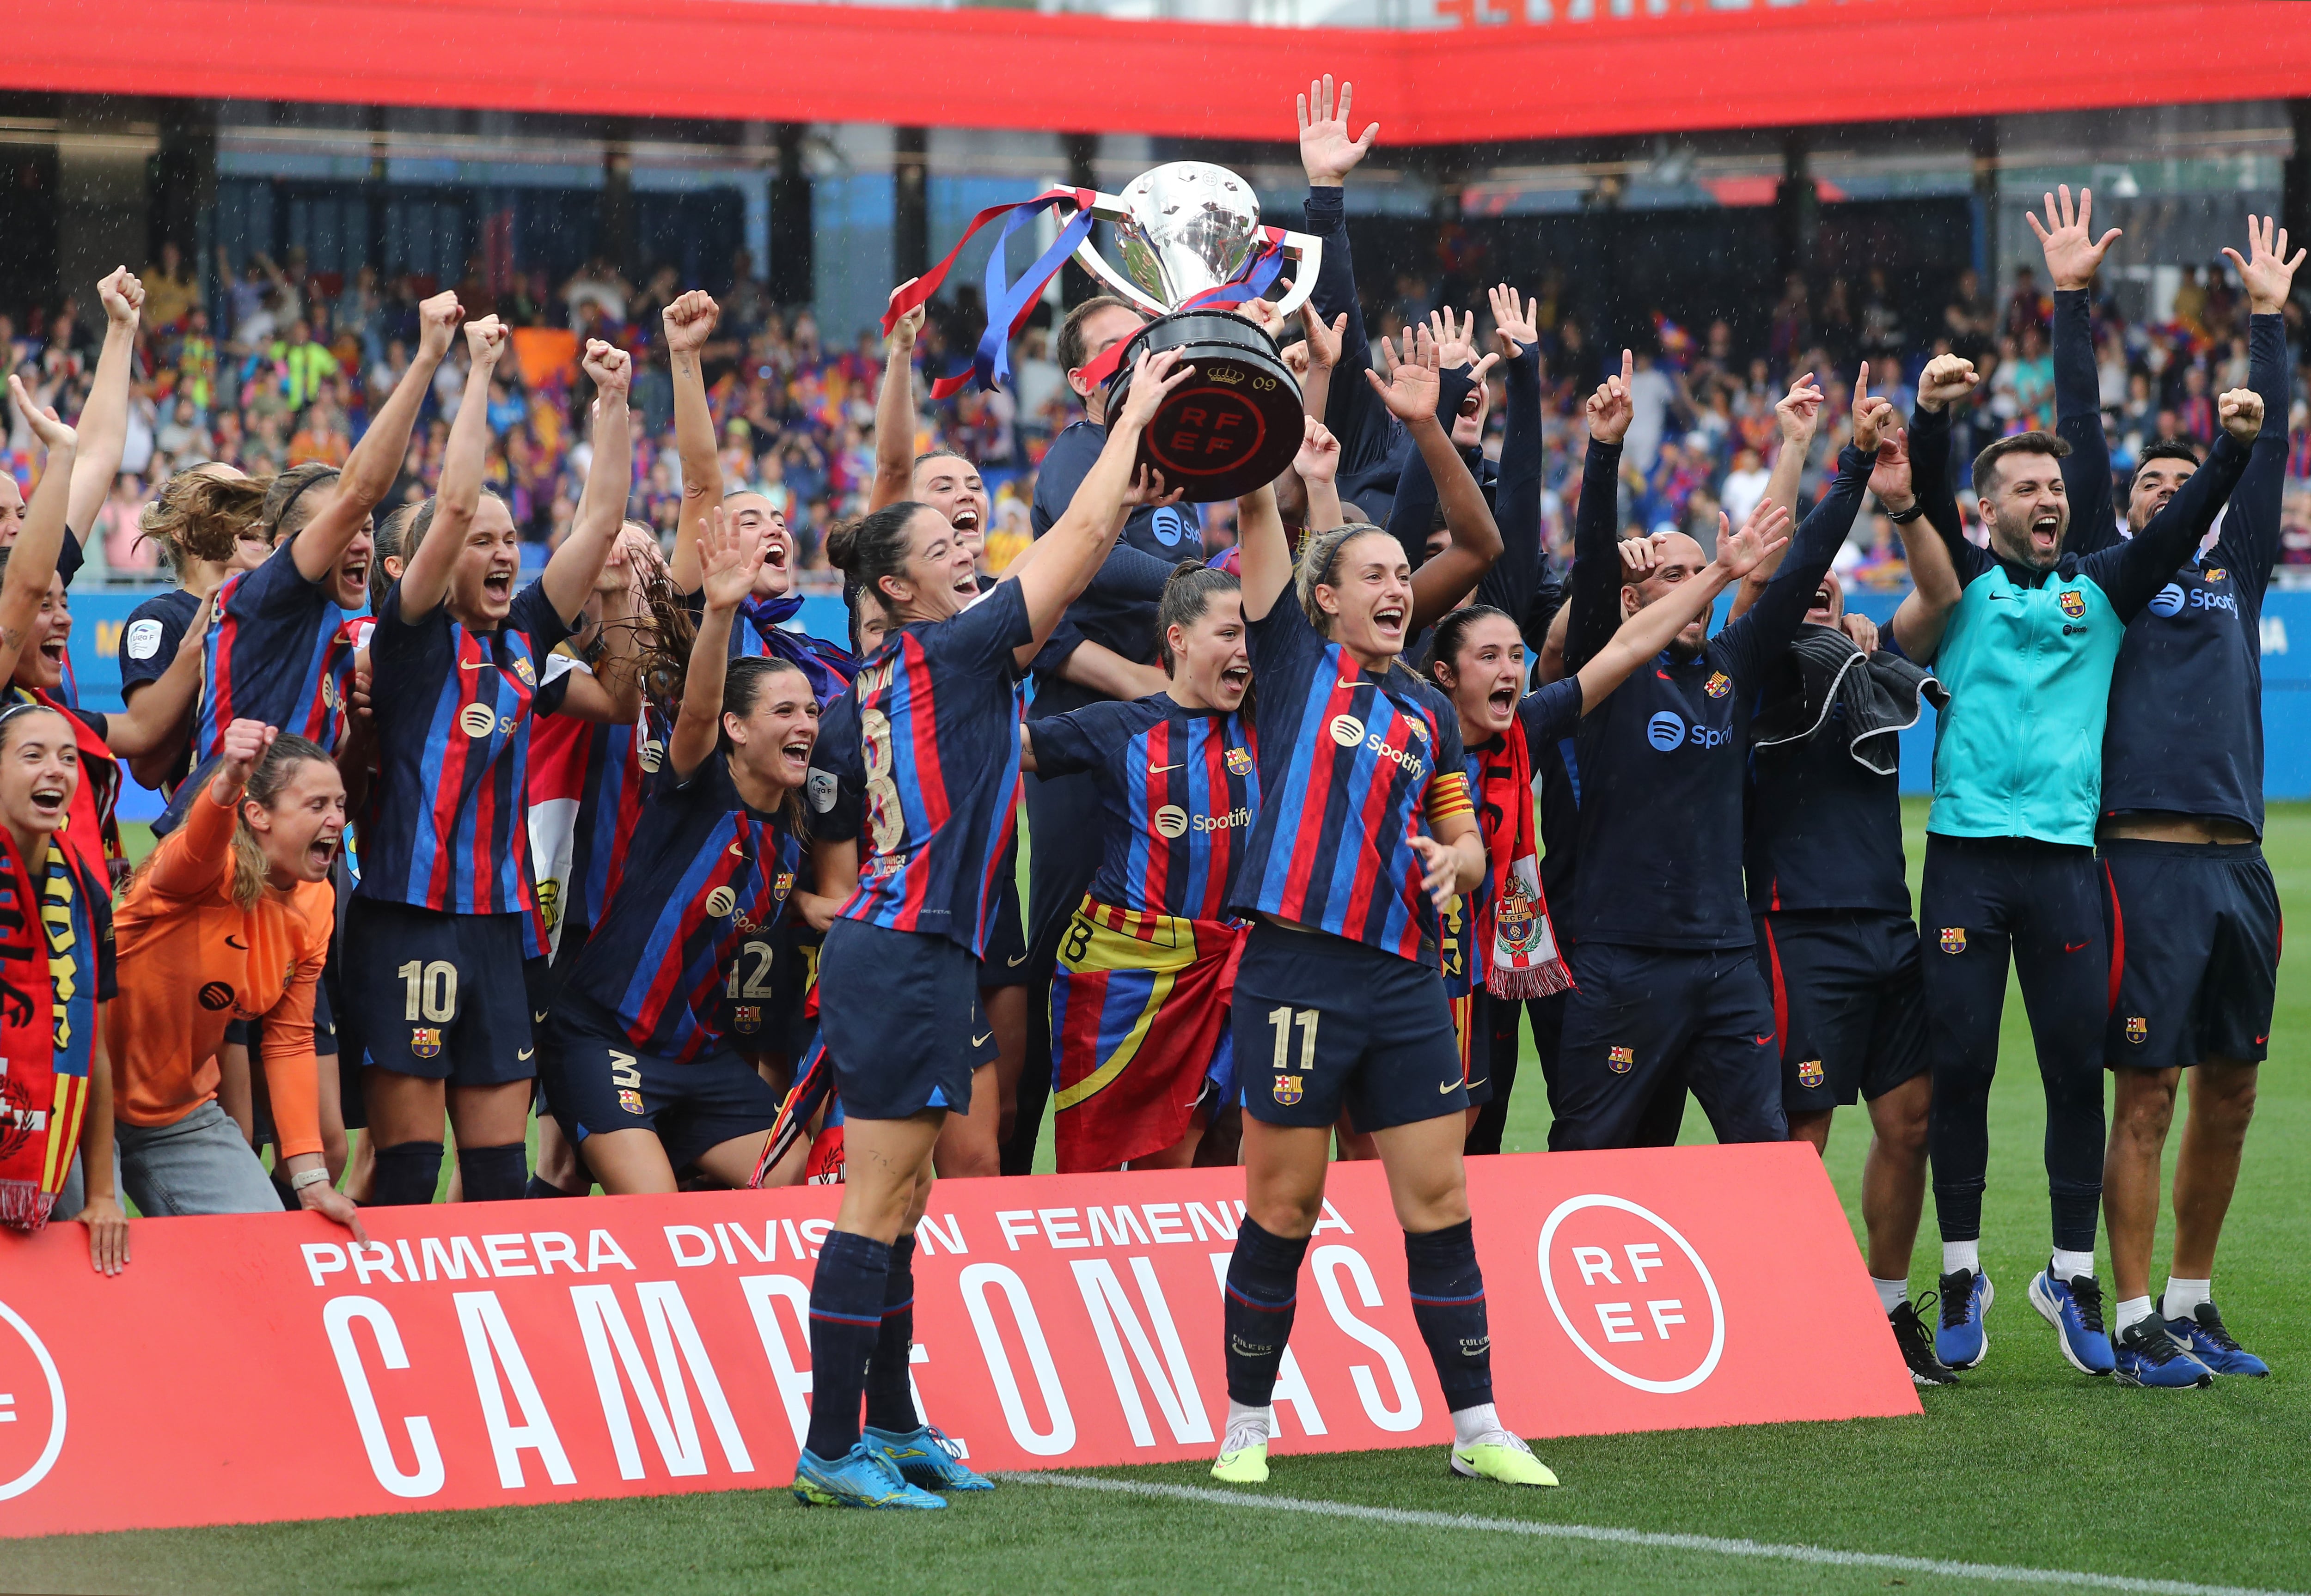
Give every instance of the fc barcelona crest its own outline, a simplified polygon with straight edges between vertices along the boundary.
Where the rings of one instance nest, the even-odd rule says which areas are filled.
[[[1278,1104],[1288,1106],[1299,1103],[1304,1096],[1303,1077],[1299,1074],[1278,1074],[1275,1076],[1272,1095]]]
[[[1704,692],[1713,699],[1722,699],[1730,692],[1731,685],[1730,678],[1721,672],[1713,673],[1704,685]]]
[[[632,1089],[619,1089],[617,1095],[621,1108],[631,1114],[641,1115],[646,1112],[640,1092]]]
[[[751,1035],[760,1029],[762,1022],[762,1011],[759,1005],[747,1005],[736,1008],[733,1014],[733,1028],[740,1033]]]
[[[524,685],[534,690],[536,684],[536,674],[530,660],[527,655],[517,654],[513,667],[515,673]]]
[[[1634,1048],[1626,1046],[1614,1046],[1609,1049],[1608,1062],[1609,1070],[1616,1074],[1626,1074],[1633,1069],[1635,1062]]]
[[[2140,1045],[2147,1040],[2148,1028],[2147,1017],[2134,1016],[2128,1018],[2125,1023],[2126,1039],[2132,1044]]]
[[[1239,777],[1250,775],[1253,768],[1253,759],[1249,750],[1239,747],[1231,747],[1226,750],[1225,759],[1226,767],[1230,773]]]
[[[2086,602],[2082,593],[2074,589],[2063,590],[2059,595],[2058,602],[2064,615],[2073,620],[2080,619],[2086,614]]]
[[[1962,953],[1967,946],[1967,932],[1963,927],[1946,927],[1940,932],[1939,945],[1944,953],[1955,955]]]
[[[437,1027],[419,1027],[413,1028],[410,1046],[413,1055],[419,1058],[429,1059],[438,1056],[441,1046],[441,1029]]]
[[[1817,1058],[1801,1062],[1798,1068],[1797,1076],[1800,1085],[1807,1089],[1816,1089],[1821,1087],[1826,1078],[1822,1061]]]
[[[2211,584],[2224,580],[2227,576],[2227,568],[2219,567],[2211,567],[2202,571],[2202,579],[2207,583]]]

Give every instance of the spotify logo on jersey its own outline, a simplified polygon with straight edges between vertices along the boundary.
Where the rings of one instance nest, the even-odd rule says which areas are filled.
[[[479,703],[469,704],[459,713],[458,723],[460,727],[469,737],[477,739],[489,736],[496,728],[498,717],[492,706]]]
[[[1653,715],[1647,724],[1647,740],[1656,750],[1670,751],[1685,740],[1687,728],[1684,720],[1674,712],[1665,710]]]
[[[1153,821],[1156,830],[1166,838],[1178,838],[1189,829],[1190,819],[1186,811],[1178,805],[1164,805],[1155,811]]]
[[[1365,727],[1353,715],[1342,714],[1333,717],[1329,724],[1329,733],[1335,742],[1343,747],[1355,748],[1365,741]]]
[[[730,915],[737,905],[736,894],[727,886],[716,888],[706,897],[704,906],[709,916],[718,918]]]
[[[2161,617],[2173,617],[2185,606],[2185,590],[2177,584],[2171,583],[2166,585],[2149,601],[2148,607],[2153,613]]]

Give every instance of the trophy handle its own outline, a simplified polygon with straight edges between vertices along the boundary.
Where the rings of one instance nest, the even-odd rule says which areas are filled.
[[[1281,314],[1288,317],[1300,310],[1312,296],[1321,263],[1323,241],[1320,237],[1292,231],[1283,231],[1279,241],[1284,253],[1295,263],[1295,272],[1290,287],[1277,305]]]
[[[1169,313],[1171,308],[1157,300],[1106,261],[1097,249],[1092,238],[1087,235],[1074,253],[1077,262],[1116,293],[1156,317]],[[1128,218],[1128,209],[1122,198],[1098,191],[1091,191],[1090,214],[1100,220],[1118,224]]]

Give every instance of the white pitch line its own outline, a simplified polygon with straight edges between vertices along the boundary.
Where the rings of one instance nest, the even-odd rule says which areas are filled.
[[[1941,1575],[1961,1580],[2078,1587],[2160,1596],[2289,1596],[2265,1589],[1957,1561],[1706,1536],[1388,1508],[1323,1500],[1218,1490],[1064,1473],[1005,1472],[996,1478],[1022,1485],[1042,1485],[1233,1507],[1303,1514],[1409,1527],[1486,1531],[1777,1560],[1827,1566],[1890,1570]]]

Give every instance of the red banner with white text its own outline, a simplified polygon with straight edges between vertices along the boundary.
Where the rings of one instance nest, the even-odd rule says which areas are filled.
[[[808,1416],[810,1262],[839,1208],[839,1188],[367,1210],[368,1246],[309,1214],[159,1220],[132,1226],[133,1263],[117,1279],[93,1273],[78,1225],[0,1238],[0,1536],[264,1521],[786,1485]],[[1834,1190],[1809,1147],[1787,1144],[1471,1159],[1469,1184],[1489,1305],[1497,1406],[1530,1437],[1919,1412]],[[1242,1207],[1240,1169],[943,1182],[919,1235],[913,1371],[924,1409],[986,1470],[1116,1464],[1209,1456],[1225,1406],[1219,1286]],[[1443,1444],[1451,1427],[1407,1300],[1402,1244],[1378,1164],[1338,1164],[1309,1253],[1278,1395],[1278,1454]],[[1789,1339],[1791,1302],[1804,1304],[1805,1344]]]

